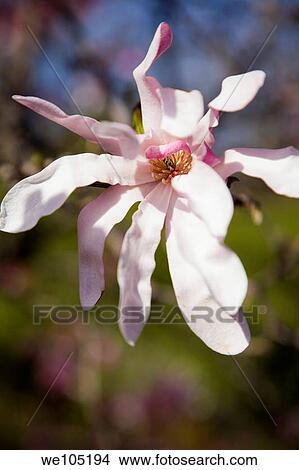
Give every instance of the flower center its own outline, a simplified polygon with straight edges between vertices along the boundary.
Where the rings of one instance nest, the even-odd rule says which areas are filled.
[[[192,165],[192,158],[191,151],[187,143],[180,141],[176,141],[169,144],[149,147],[145,152],[150,164],[153,178],[157,181],[161,181],[165,184],[170,183],[171,179],[176,176],[189,173]]]
[[[182,150],[181,150],[161,160],[150,160],[151,169],[153,178],[157,181],[161,181],[166,184],[170,182],[172,178],[178,175],[186,174],[190,171],[192,164],[192,158],[191,154],[187,154]]]

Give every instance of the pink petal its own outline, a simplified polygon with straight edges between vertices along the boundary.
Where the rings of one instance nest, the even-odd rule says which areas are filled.
[[[151,278],[155,265],[155,252],[158,246],[171,193],[171,186],[158,183],[154,189],[149,193],[141,203],[137,211],[133,216],[132,225],[125,235],[120,256],[118,270],[118,280],[120,288],[120,301],[119,305],[120,313],[120,328],[123,335],[127,342],[132,345],[134,345],[149,315],[151,302]],[[139,315],[142,315],[142,321],[129,321],[130,312],[125,310],[132,308],[138,309]]]
[[[210,230],[215,236],[223,238],[226,234],[230,222],[233,214],[234,206],[231,194],[222,178],[208,165],[200,161],[193,160],[191,171],[185,175],[177,176],[172,179],[172,186],[179,196],[186,198],[192,211],[206,223]]]
[[[157,59],[170,47],[172,40],[172,33],[168,23],[161,23],[156,32],[145,58],[139,66],[133,72],[140,96],[144,130],[148,131],[152,129],[156,132],[163,131],[174,137],[183,138],[190,136],[203,114],[203,99],[201,93],[196,90],[189,92],[168,88],[163,88],[156,79],[146,74],[153,63]]]
[[[214,143],[213,128],[218,126],[219,120],[219,112],[212,109],[209,109],[199,122],[195,128],[192,134],[188,140],[188,142],[192,150],[193,155],[201,159],[206,152],[206,145],[210,148],[212,147]]]
[[[208,148],[204,158],[203,161],[205,163],[211,167],[213,168],[219,164],[221,163],[220,157],[219,159],[214,153],[213,151]]]
[[[289,147],[274,150],[270,149],[239,148],[227,150],[221,164],[214,169],[225,179],[234,173],[241,172],[249,176],[260,178],[274,191],[279,194],[291,197],[299,197],[299,150],[291,146]]]
[[[42,216],[49,215],[61,206],[72,192],[76,188],[89,185],[97,181],[113,185],[118,184],[132,186],[152,181],[148,163],[136,160],[129,160],[106,154],[100,155],[87,153],[59,158],[38,173],[19,182],[7,193],[1,204],[0,223],[1,230],[8,232],[20,232],[32,228]]]
[[[188,92],[181,90],[169,88],[160,88],[157,92],[161,99],[162,113],[161,129],[165,131],[171,135],[179,138],[183,138],[191,135],[199,121],[202,118],[204,110],[204,104],[202,95],[199,91],[195,90]]]
[[[95,134],[101,146],[105,151],[114,155],[120,155],[129,158],[137,158],[140,154],[140,143],[145,136],[137,136],[131,127],[125,124],[116,122],[100,121],[95,131]]]
[[[134,131],[127,125],[119,123],[99,122],[92,118],[80,115],[68,115],[56,105],[37,97],[30,97],[15,95],[12,98],[17,102],[27,107],[48,119],[58,124],[79,135],[85,139],[94,143],[98,143],[106,152],[118,155],[123,155],[129,158],[137,156],[139,148],[138,140]]]
[[[140,96],[142,112],[143,124],[145,131],[152,129],[159,129],[161,117],[161,107],[159,98],[157,94],[157,89],[159,86],[158,82],[152,77],[147,77],[146,74],[151,66],[170,46],[172,42],[172,31],[167,23],[161,23],[158,27],[145,57],[139,66],[135,69],[133,73]]]
[[[209,107],[219,111],[231,112],[241,110],[251,102],[255,97],[259,89],[263,86],[266,74],[260,70],[255,70],[243,74],[231,76],[228,77],[223,80],[220,94],[209,103]]]
[[[163,159],[181,150],[182,150],[188,154],[191,154],[191,151],[187,143],[183,141],[179,140],[177,141],[171,142],[167,144],[164,144],[155,146],[151,146],[146,149],[145,154],[147,159]]]
[[[80,273],[80,294],[81,304],[84,308],[88,309],[95,305],[101,295],[104,288],[104,267],[102,259],[105,241],[107,236],[115,224],[119,223],[125,216],[130,207],[135,203],[143,199],[146,194],[152,189],[156,183],[150,183],[139,186],[133,187],[115,185],[107,189],[94,200],[85,206],[81,211],[78,220],[79,271]]]
[[[246,320],[241,313],[234,313],[228,307],[235,304],[230,302],[222,304],[217,301],[204,276],[202,263],[190,263],[190,255],[197,261],[198,257],[197,252],[206,250],[204,242],[198,236],[198,219],[179,208],[179,204],[173,199],[171,204],[172,208],[168,213],[166,222],[167,252],[169,267],[173,285],[179,306],[191,330],[207,344],[210,348],[219,353],[229,355],[241,353],[248,346],[250,339],[250,334]],[[218,264],[224,277],[222,263],[222,255],[217,262],[207,243],[212,264]],[[236,284],[235,289],[239,288],[238,271],[235,275]],[[225,276],[221,282],[226,283]],[[221,248],[218,253],[221,254]]]

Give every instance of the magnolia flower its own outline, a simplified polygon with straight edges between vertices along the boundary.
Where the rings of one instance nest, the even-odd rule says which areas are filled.
[[[265,74],[259,70],[228,77],[223,81],[220,93],[209,104],[205,114],[202,94],[197,89],[189,92],[162,87],[158,81],[147,73],[150,67],[171,46],[172,34],[169,24],[163,23],[158,27],[145,58],[133,73],[140,96],[144,134],[137,134],[128,125],[98,121],[79,115],[68,115],[55,105],[35,97],[13,96],[15,100],[51,120],[78,134],[86,140],[100,144],[106,153],[100,155],[89,153],[61,157],[40,172],[21,181],[8,192],[1,205],[1,230],[8,232],[21,232],[32,228],[42,216],[49,215],[61,206],[74,189],[97,182],[112,185],[82,209],[78,220],[80,295],[82,306],[89,309],[99,300],[104,287],[103,249],[106,237],[114,225],[121,221],[134,203],[141,201],[123,241],[118,267],[120,327],[122,334],[129,344],[135,343],[149,315],[151,299],[151,278],[155,265],[155,252],[160,240],[161,231],[164,225],[166,230],[166,246],[170,273],[178,304],[190,328],[212,349],[222,354],[238,354],[248,346],[250,335],[246,321],[239,309],[247,293],[247,277],[239,257],[224,245],[224,239],[233,214],[233,200],[225,180],[232,174],[240,171],[248,175],[261,178],[277,193],[299,198],[299,166],[298,151],[291,147],[275,150],[238,148],[227,150],[221,159],[211,151],[214,142],[213,128],[218,125],[220,112],[233,112],[242,109],[253,99],[264,82]],[[142,321],[134,322],[129,312],[133,308],[142,314]]]

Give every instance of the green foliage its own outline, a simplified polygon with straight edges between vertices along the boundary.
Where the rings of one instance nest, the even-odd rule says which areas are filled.
[[[139,102],[134,108],[132,112],[132,126],[136,133],[139,134],[143,134],[144,132],[143,124],[142,121],[142,117],[141,106]]]

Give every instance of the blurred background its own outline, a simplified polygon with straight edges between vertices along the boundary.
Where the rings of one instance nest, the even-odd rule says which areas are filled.
[[[134,349],[124,343],[116,325],[98,325],[91,314],[88,326],[79,320],[70,325],[56,325],[49,321],[33,326],[32,305],[78,304],[76,217],[81,207],[100,193],[100,188],[81,189],[71,196],[63,208],[42,221],[31,232],[15,235],[0,233],[0,448],[120,448],[173,448],[268,449],[299,448],[299,201],[273,195],[260,181],[243,178],[231,187],[238,197],[252,197],[261,203],[263,223],[258,225],[255,211],[238,206],[226,241],[241,257],[250,278],[250,287],[245,307],[253,336],[251,346],[235,361],[210,350],[181,322],[170,325],[148,325]],[[151,71],[164,85],[187,89],[201,89],[207,102],[218,93],[221,81],[227,75],[245,72],[274,26],[278,25],[253,67],[266,70],[267,80],[256,100],[242,112],[224,115],[216,132],[218,153],[231,146],[268,147],[299,146],[299,5],[297,1],[222,0],[206,1],[86,0],[8,1],[0,0],[0,99],[1,103],[0,126],[1,147],[0,180],[1,197],[18,180],[39,170],[59,155],[99,150],[80,138],[13,102],[11,94],[37,95],[54,102],[68,112],[77,113],[76,108],[28,28],[33,32],[60,77],[83,113],[102,119],[130,122],[131,110],[139,99],[131,72],[143,57],[157,25],[164,20],[170,23],[174,32],[174,46]],[[130,223],[131,214],[111,232],[106,245],[106,289],[101,303],[117,305],[116,264],[123,234]],[[163,304],[169,309],[176,304],[169,276],[163,242],[156,253],[157,267],[153,277],[153,304]],[[266,305],[267,313],[256,322],[250,312],[251,305]],[[244,372],[276,422],[276,427],[238,367]],[[50,387],[50,391],[38,412],[33,414]]]

